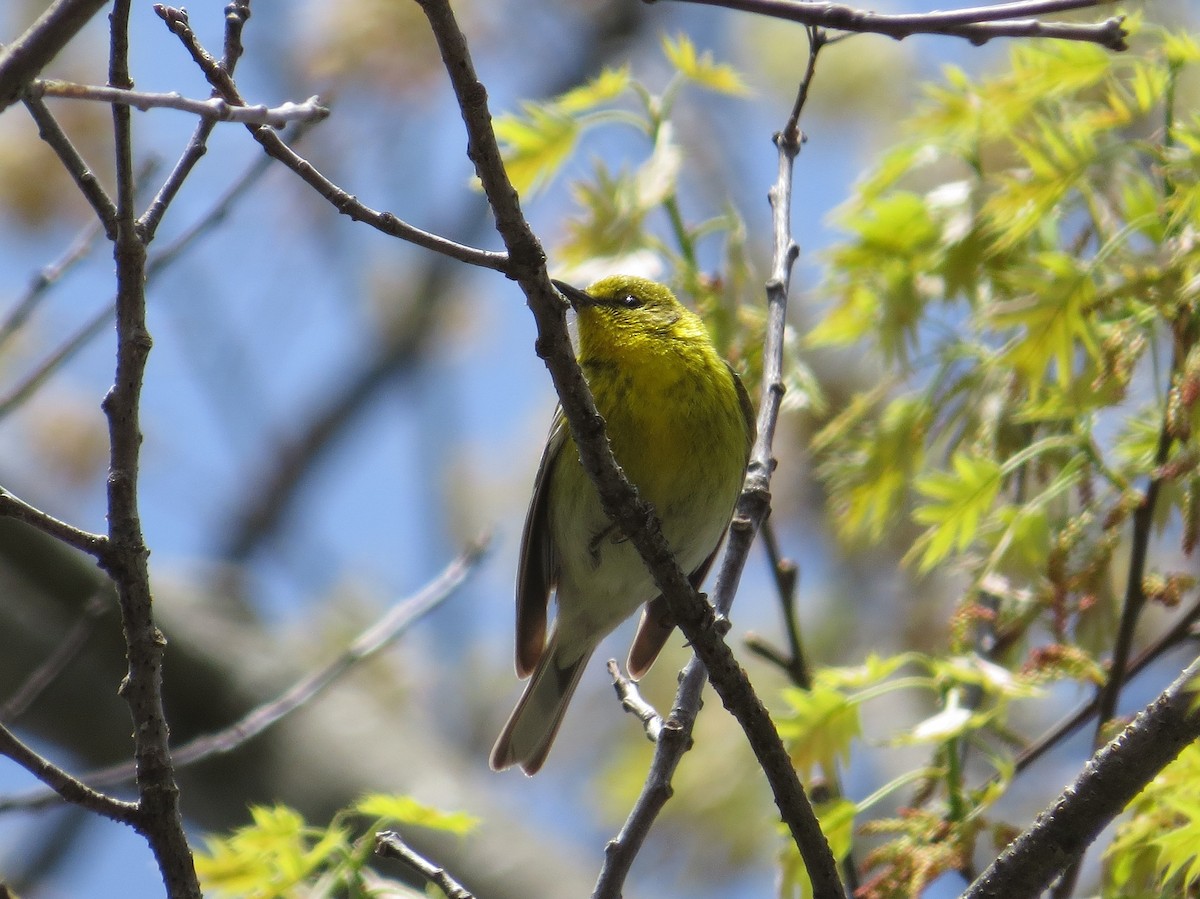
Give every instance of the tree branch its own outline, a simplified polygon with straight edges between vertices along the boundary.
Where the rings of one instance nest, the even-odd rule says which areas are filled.
[[[30,674],[16,691],[0,705],[0,724],[10,724],[22,715],[79,654],[93,634],[99,621],[110,608],[109,597],[98,592],[91,597],[83,607],[82,615],[73,622],[71,628],[45,660]]]
[[[503,253],[482,250],[456,243],[403,222],[390,212],[380,212],[367,206],[329,180],[309,162],[298,155],[270,127],[247,125],[248,130],[268,155],[282,163],[295,173],[342,214],[354,221],[361,221],[381,232],[469,264],[502,272],[511,276],[508,257]],[[182,42],[209,82],[227,103],[243,107],[245,103],[230,75],[200,44],[189,26],[187,16],[183,10],[156,3],[154,10]]]
[[[380,857],[397,859],[419,874],[429,883],[434,885],[449,899],[474,899],[474,895],[461,885],[442,868],[429,861],[408,846],[395,831],[387,831],[376,834],[375,852]]]
[[[694,3],[722,7],[839,31],[878,34],[900,40],[913,35],[926,34],[961,37],[978,46],[996,37],[1051,38],[1097,43],[1110,49],[1120,51],[1127,49],[1123,17],[1113,17],[1097,24],[1079,24],[1016,18],[1105,5],[1113,0],[1029,0],[944,12],[893,15],[876,13],[837,3],[811,3],[804,0],[686,0]],[[657,0],[643,0],[651,4]]]
[[[123,801],[105,795],[94,790],[50,762],[20,741],[8,728],[0,724],[0,752],[42,781],[66,801],[121,823],[137,826],[140,810],[137,804]]]
[[[23,34],[0,50],[0,112],[16,102],[25,88],[95,14],[107,4],[108,0],[55,0]]]
[[[402,600],[363,632],[337,657],[317,670],[307,674],[279,695],[257,706],[233,723],[217,731],[199,736],[172,749],[172,762],[176,771],[237,749],[314,700],[349,672],[395,642],[413,624],[452,595],[472,572],[486,549],[488,538],[483,536],[469,546],[436,577],[417,593]],[[89,772],[82,776],[95,787],[106,787],[129,782],[137,775],[136,767],[128,762]],[[0,811],[38,808],[51,803],[54,794],[31,792],[0,801]]]
[[[1077,779],[998,857],[964,894],[964,899],[1005,899],[1009,897],[1039,895],[1061,871],[1067,868],[1158,772],[1173,760],[1185,746],[1200,737],[1200,715],[1192,711],[1200,662],[1198,658],[1114,740],[1095,754]]]
[[[330,109],[320,104],[320,97],[314,96],[300,103],[286,102],[276,107],[261,105],[233,105],[218,97],[201,100],[184,97],[177,92],[155,93],[54,80],[34,80],[28,89],[28,96],[37,99],[48,97],[93,101],[128,106],[143,111],[158,108],[173,109],[190,113],[206,119],[280,128],[294,122],[316,122],[328,117]]]
[[[83,195],[95,212],[109,240],[114,240],[116,232],[116,208],[96,176],[70,140],[46,105],[38,97],[26,95],[24,102],[27,109],[39,129],[39,136],[53,149]]]
[[[182,154],[139,220],[139,226],[147,244],[152,242],[166,210],[200,159],[207,151],[207,142],[216,125],[216,119],[202,119],[196,126],[190,139]],[[225,50],[221,65],[231,77],[243,52],[242,35],[245,24],[251,13],[249,0],[236,0],[226,7]]]
[[[10,517],[23,522],[57,539],[102,561],[109,547],[109,541],[105,536],[87,532],[59,520],[20,499],[0,486],[0,516]]]
[[[139,799],[136,826],[150,844],[170,899],[200,899],[201,894],[179,807],[179,793],[169,751],[169,733],[162,700],[162,668],[165,639],[154,623],[145,543],[140,521],[138,489],[141,439],[140,400],[143,377],[151,343],[145,317],[145,249],[135,216],[130,107],[116,104],[112,110],[115,139],[117,234],[114,244],[117,284],[116,313],[117,359],[114,383],[102,403],[109,425],[110,459],[107,489],[110,550],[101,563],[116,587],[128,657],[128,672],[120,690],[132,716]],[[128,60],[129,0],[116,0],[110,19],[109,83],[115,88],[132,89]]]

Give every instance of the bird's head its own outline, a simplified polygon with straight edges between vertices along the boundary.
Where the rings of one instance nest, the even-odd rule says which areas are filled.
[[[556,279],[553,283],[575,310],[578,318],[581,356],[618,355],[639,349],[668,348],[677,341],[707,345],[710,339],[701,320],[680,303],[668,287],[652,280],[632,275],[614,275],[595,281],[585,292]]]

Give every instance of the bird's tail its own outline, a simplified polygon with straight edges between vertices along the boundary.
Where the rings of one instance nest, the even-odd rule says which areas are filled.
[[[552,634],[526,688],[494,746],[490,758],[492,770],[500,771],[516,764],[529,776],[540,770],[549,752],[571,698],[579,682],[581,674],[592,653],[591,647],[581,655],[570,659],[561,658],[556,634]]]

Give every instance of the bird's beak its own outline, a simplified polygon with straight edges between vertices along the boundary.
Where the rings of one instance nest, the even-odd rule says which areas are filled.
[[[584,291],[577,288],[560,280],[552,279],[551,282],[558,291],[567,299],[571,306],[577,310],[582,306],[593,306],[597,304],[597,300]]]

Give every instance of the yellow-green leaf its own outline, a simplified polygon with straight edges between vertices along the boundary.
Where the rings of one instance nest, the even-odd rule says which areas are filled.
[[[914,520],[930,527],[913,546],[912,552],[923,551],[919,570],[927,571],[951,553],[964,551],[977,536],[981,520],[990,513],[1001,484],[1001,467],[995,460],[959,452],[952,459],[952,471],[933,472],[918,479],[914,487],[930,501],[917,507],[913,513]]]
[[[462,835],[474,829],[480,820],[463,812],[446,812],[427,805],[405,795],[381,794],[369,794],[354,804],[354,810],[369,817],[377,818],[404,825],[415,825]]]
[[[680,34],[676,39],[665,35],[662,40],[662,48],[668,59],[679,72],[690,80],[713,91],[730,95],[743,96],[751,92],[735,68],[727,64],[716,63],[711,52],[697,53],[695,46],[686,35]]]

